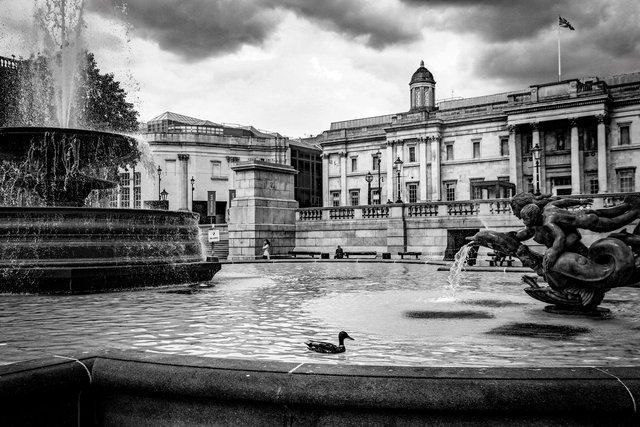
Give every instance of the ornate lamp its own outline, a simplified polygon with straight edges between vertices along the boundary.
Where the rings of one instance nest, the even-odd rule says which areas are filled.
[[[373,179],[373,176],[370,171],[369,171],[365,177],[365,179],[368,185],[368,205],[371,205],[371,183]]]
[[[161,198],[161,194],[160,190],[161,186],[160,187],[161,181],[161,176],[162,170],[160,166],[158,165],[157,169],[158,179],[158,191],[159,196],[158,200],[162,200]]]
[[[403,162],[398,156],[395,162],[394,160],[394,164],[397,169],[397,198],[396,203],[403,203],[401,199],[401,188],[400,179],[401,167],[403,164]]]
[[[536,178],[536,188],[535,195],[539,195],[541,194],[540,189],[540,158],[542,149],[540,148],[539,144],[536,144],[531,150],[532,155],[535,162]]]

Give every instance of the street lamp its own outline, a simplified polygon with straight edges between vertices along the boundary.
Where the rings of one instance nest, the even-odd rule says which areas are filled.
[[[403,163],[403,162],[398,156],[395,162],[394,160],[394,165],[396,166],[397,170],[397,198],[396,203],[403,203],[401,199],[401,193],[400,174],[400,170]]]
[[[161,197],[161,189],[160,191],[161,185],[160,187],[161,181],[161,176],[162,170],[160,166],[158,165],[157,169],[158,179],[158,191],[159,196],[158,200],[162,200]]]
[[[536,188],[535,195],[539,195],[541,194],[540,189],[540,157],[542,149],[539,146],[539,144],[536,144],[531,150],[535,162],[536,180]]]
[[[377,162],[378,182],[378,201],[381,205],[382,201],[381,190],[381,154],[382,154],[379,149],[375,154],[376,154],[377,158]]]
[[[167,200],[168,192],[167,193],[166,189],[163,189],[161,193],[160,194],[160,200]]]
[[[365,179],[368,185],[368,205],[371,205],[371,183],[373,179],[373,176],[370,171],[369,171],[365,177]]]
[[[191,187],[191,193],[192,204],[193,206],[194,195],[195,183],[195,179],[192,175],[191,181],[190,179]]]

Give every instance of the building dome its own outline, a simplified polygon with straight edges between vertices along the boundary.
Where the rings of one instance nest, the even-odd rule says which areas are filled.
[[[428,69],[424,67],[424,61],[420,61],[420,67],[414,72],[409,85],[420,82],[435,83],[432,73]]]

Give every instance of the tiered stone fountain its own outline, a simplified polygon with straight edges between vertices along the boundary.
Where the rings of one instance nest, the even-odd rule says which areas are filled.
[[[137,141],[133,137],[107,132],[69,128],[69,124],[80,122],[70,116],[77,60],[84,47],[79,45],[82,26],[81,2],[47,0],[48,13],[40,16],[57,22],[41,25],[49,33],[46,39],[53,42],[53,50],[46,55],[51,73],[46,76],[29,76],[44,81],[53,80],[51,90],[42,83],[25,85],[32,88],[46,87],[42,93],[30,93],[26,108],[17,109],[26,112],[25,117],[15,117],[13,122],[29,125],[25,127],[0,127],[0,194],[5,207],[0,206],[0,292],[87,292],[111,289],[184,283],[208,280],[220,269],[220,263],[205,261],[198,237],[198,215],[191,212],[173,212],[154,210],[90,208],[84,207],[87,196],[93,191],[116,187],[117,169],[137,164],[141,155]],[[47,99],[51,91],[57,117],[33,123],[33,99]]]

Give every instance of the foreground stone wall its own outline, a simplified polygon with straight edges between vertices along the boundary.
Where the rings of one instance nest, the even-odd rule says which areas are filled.
[[[0,366],[0,398],[4,408],[0,413],[0,425],[116,425],[120,426],[221,425],[282,426],[301,425],[479,425],[638,425],[640,421],[634,402],[640,397],[640,367],[610,368],[599,367],[587,368],[546,367],[542,368],[448,368],[375,366],[219,359],[164,355],[114,350],[80,359],[58,358]]]

